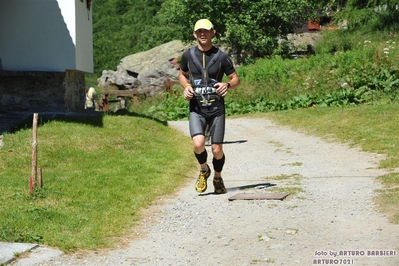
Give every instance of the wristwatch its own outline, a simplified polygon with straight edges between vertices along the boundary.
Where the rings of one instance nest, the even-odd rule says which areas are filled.
[[[228,81],[227,84],[227,89],[230,89],[231,85]]]

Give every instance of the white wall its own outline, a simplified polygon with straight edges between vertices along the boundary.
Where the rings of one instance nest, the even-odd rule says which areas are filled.
[[[86,0],[82,3],[80,0],[76,0],[76,6],[77,4],[76,13],[76,69],[80,70],[84,70],[91,73],[93,72],[93,42],[92,19],[92,7],[90,11],[86,8],[81,7],[86,5]],[[67,2],[70,0],[58,0]]]
[[[92,32],[92,25],[91,14],[86,7],[86,0],[83,3],[79,0],[0,0],[0,57],[2,61],[3,70],[44,71],[53,71],[78,70],[91,73],[93,69]]]

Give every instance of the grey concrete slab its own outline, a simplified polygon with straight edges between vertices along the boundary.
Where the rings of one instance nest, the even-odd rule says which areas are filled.
[[[65,253],[57,249],[49,247],[41,246],[38,247],[33,249],[25,256],[18,258],[14,261],[12,263],[13,266],[31,266],[42,265],[42,263],[44,263],[43,265],[48,265],[43,262],[49,261]]]
[[[20,243],[14,243],[0,242],[0,265],[8,263],[14,259],[16,254],[26,252],[38,246],[38,244]]]

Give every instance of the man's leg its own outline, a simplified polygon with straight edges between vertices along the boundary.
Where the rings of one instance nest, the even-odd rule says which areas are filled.
[[[221,177],[221,172],[222,172],[225,161],[225,156],[223,150],[223,144],[212,144],[213,161],[213,165],[215,172],[215,177]]]
[[[196,182],[195,187],[197,192],[200,193],[205,192],[207,188],[207,180],[209,177],[211,173],[211,169],[209,167],[207,163],[207,152],[205,148],[205,136],[203,135],[198,135],[193,137],[194,151],[195,157],[196,155],[197,160],[201,167],[200,173]]]
[[[223,149],[224,136],[225,130],[225,115],[214,118],[211,129],[212,141],[213,165],[214,171],[215,171],[213,183],[215,189],[215,193],[222,194],[227,193],[221,175],[225,161],[225,157]]]
[[[205,136],[203,135],[197,135],[192,138],[194,148],[194,152],[197,159],[202,168],[206,167],[207,163],[207,152],[205,146]]]
[[[189,128],[190,126],[190,134],[192,138],[194,149],[194,153],[197,160],[201,167],[200,173],[195,186],[197,192],[201,193],[206,191],[207,187],[207,180],[211,173],[211,169],[209,167],[207,163],[207,151],[205,147],[205,137],[204,133],[206,122],[203,117],[196,113],[192,112],[190,115]]]
[[[207,152],[205,148],[205,138],[204,131],[206,126],[206,122],[205,118],[198,114],[194,112],[191,112],[190,115],[189,125],[190,133],[193,142],[194,150],[195,155],[198,161],[201,166],[201,168],[205,168],[207,165]]]
[[[222,172],[225,161],[225,156],[222,148],[222,144],[214,144],[212,145],[213,157],[213,167],[215,172],[214,174],[213,185],[215,190],[214,190],[216,194],[223,194],[227,192],[226,188],[225,188],[223,180],[221,176],[221,172]]]

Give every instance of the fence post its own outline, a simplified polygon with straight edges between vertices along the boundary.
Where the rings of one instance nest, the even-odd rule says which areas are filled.
[[[34,113],[33,120],[33,128],[32,149],[32,167],[30,181],[30,193],[32,194],[35,188],[37,177],[37,132],[38,114],[36,113]]]

